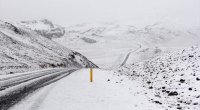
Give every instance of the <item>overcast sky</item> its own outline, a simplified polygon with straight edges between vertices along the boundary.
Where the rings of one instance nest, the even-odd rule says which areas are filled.
[[[84,23],[91,22],[89,23],[100,22],[121,21],[142,20],[146,19],[157,20],[167,18],[186,21],[189,22],[195,22],[200,24],[200,0],[0,0],[0,19],[6,21],[16,22],[24,20],[29,20],[46,18],[52,20],[52,21],[62,25]]]

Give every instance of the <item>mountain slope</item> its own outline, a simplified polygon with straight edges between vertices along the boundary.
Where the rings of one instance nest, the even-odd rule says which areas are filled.
[[[46,19],[44,19],[42,20],[25,21],[21,21],[19,24],[24,26],[25,27],[35,31],[36,32],[41,35],[46,37],[47,38],[51,39],[54,38],[58,38],[62,37],[65,33],[65,28],[61,26],[54,24],[50,21]]]
[[[39,69],[44,68],[65,67],[81,68],[84,67],[97,67],[85,57],[78,53],[68,49],[60,45],[55,42],[48,39],[34,31],[25,27],[21,25],[14,25],[10,23],[6,22],[0,21],[0,71],[1,69],[0,74],[9,74],[31,70]]]
[[[120,69],[121,75],[125,75],[131,79],[134,80],[139,80],[143,86],[147,88],[148,94],[154,94],[150,98],[150,95],[149,96],[151,101],[156,103],[162,106],[167,109],[174,110],[172,109],[194,110],[199,110],[200,108],[200,47],[198,46],[194,46],[188,49],[185,49],[168,53],[164,53],[155,57],[154,57],[142,62],[135,63],[130,66],[124,67]]]
[[[97,64],[101,67],[106,68],[110,68],[109,64],[113,64],[119,62],[122,56],[126,53],[136,49],[141,45],[141,48],[139,52],[135,52],[131,57],[129,57],[133,59],[129,61],[138,61],[145,60],[166,51],[170,51],[179,48],[183,48],[200,43],[200,30],[199,32],[200,27],[188,26],[189,25],[184,26],[171,22],[166,22],[158,22],[142,26],[135,26],[134,24],[116,23],[112,23],[90,24],[83,24],[71,26],[66,28],[64,36],[59,38],[53,38],[53,40],[69,48],[80,52],[89,59]],[[103,58],[104,62],[101,62]]]
[[[181,45],[189,46],[193,43],[199,41],[199,37],[200,33],[199,31],[200,27],[190,27],[178,25],[168,22],[157,22],[152,24],[141,27],[137,27],[132,24],[109,23],[105,24],[87,24],[77,25],[66,28],[65,35],[65,39],[63,38],[59,38],[63,40],[55,39],[55,40],[62,43],[61,41],[64,40],[69,42],[70,43],[76,42],[81,43],[89,44],[96,43],[102,43],[106,41],[110,42],[113,40],[123,40],[123,39],[127,40],[131,39],[136,41],[134,42],[136,42],[149,47],[150,46],[162,45],[163,46],[167,45],[168,46],[180,46],[180,40],[185,42],[181,42]],[[87,42],[89,41],[84,39],[92,39],[93,42]],[[186,39],[190,41],[190,42],[183,41]]]

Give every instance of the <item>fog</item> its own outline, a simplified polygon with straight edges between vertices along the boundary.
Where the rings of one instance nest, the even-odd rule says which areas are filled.
[[[42,19],[45,18],[52,20],[52,21],[62,25],[68,25],[82,23],[107,22],[116,21],[136,21],[141,20],[139,21],[146,20],[153,21],[165,19],[171,19],[184,22],[182,23],[200,24],[200,0],[0,0],[0,19],[11,22],[18,22],[24,20]]]

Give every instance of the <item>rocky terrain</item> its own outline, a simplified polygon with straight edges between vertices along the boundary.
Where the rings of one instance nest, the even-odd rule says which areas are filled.
[[[142,62],[134,63],[133,64],[122,68],[117,71],[121,73],[119,74],[127,76],[130,80],[138,80],[141,84],[141,85],[147,89],[145,92],[146,96],[148,96],[150,101],[154,103],[158,104],[169,110],[177,109],[184,110],[199,110],[200,108],[200,47],[198,46],[192,46],[191,48],[185,49],[179,49],[181,50],[171,52],[163,53],[154,57],[149,59]],[[151,94],[153,95],[148,95]]]

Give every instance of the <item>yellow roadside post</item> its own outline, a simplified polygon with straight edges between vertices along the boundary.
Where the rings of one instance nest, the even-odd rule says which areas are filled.
[[[93,82],[93,71],[91,67],[90,70],[90,82]]]

